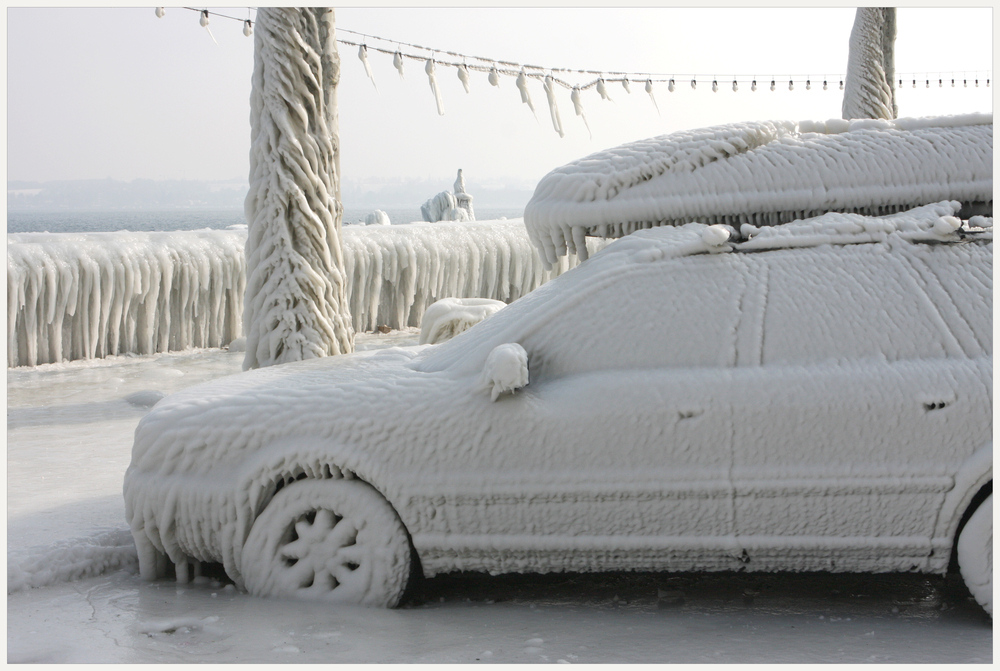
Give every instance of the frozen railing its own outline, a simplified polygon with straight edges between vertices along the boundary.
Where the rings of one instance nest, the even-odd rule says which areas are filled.
[[[31,365],[128,353],[146,354],[197,347],[220,347],[241,336],[245,273],[244,250],[246,229],[215,231],[140,233],[125,232],[76,234],[25,233],[8,235],[8,366]],[[417,224],[373,227],[345,226],[342,235],[349,304],[355,330],[370,330],[381,324],[394,328],[419,325],[425,307],[443,297],[482,297],[510,302],[578,263],[574,256],[547,271],[531,245],[521,220],[452,224]],[[594,240],[592,252],[604,242]]]

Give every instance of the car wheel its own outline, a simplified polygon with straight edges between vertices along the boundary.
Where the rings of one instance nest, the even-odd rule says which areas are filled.
[[[992,616],[992,495],[989,495],[979,506],[968,520],[959,537],[957,547],[957,558],[962,577],[969,590],[978,603]]]
[[[371,486],[358,480],[306,480],[292,483],[277,493],[254,523],[243,549],[240,569],[249,593],[262,596],[276,596],[388,607],[396,606],[404,592],[411,570],[410,544],[404,527],[392,506]]]

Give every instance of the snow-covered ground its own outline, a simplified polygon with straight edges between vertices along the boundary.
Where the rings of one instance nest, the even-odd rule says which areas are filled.
[[[139,580],[125,522],[122,483],[137,422],[160,395],[240,370],[243,354],[212,349],[8,369],[8,591],[8,662],[573,662],[992,662],[992,622],[968,596],[959,577],[737,574],[623,574],[524,576],[443,576],[424,582],[403,609],[388,611],[254,598],[209,577],[187,585]],[[417,343],[417,329],[380,335],[358,334],[358,349]],[[28,577],[41,587],[23,586]]]

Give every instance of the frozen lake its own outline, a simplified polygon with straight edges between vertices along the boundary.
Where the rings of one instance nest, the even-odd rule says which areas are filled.
[[[8,662],[573,662],[992,662],[992,623],[966,593],[959,578],[915,575],[623,574],[524,576],[443,576],[421,583],[405,606],[392,612],[253,598],[210,576],[188,585],[140,581],[132,563],[74,582],[53,573],[42,586],[8,595]],[[97,544],[126,528],[121,488],[136,424],[157,396],[240,370],[243,354],[218,350],[194,351],[8,369],[8,554],[9,572],[23,566],[53,565],[72,575],[73,550]],[[416,344],[417,329],[381,335],[359,334],[358,349]]]

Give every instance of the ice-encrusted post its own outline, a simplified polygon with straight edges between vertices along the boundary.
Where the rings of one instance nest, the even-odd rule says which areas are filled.
[[[247,340],[244,369],[353,351],[353,331],[345,297],[345,278],[340,237],[342,210],[339,194],[339,146],[336,95],[340,64],[336,47],[334,13],[332,8],[259,8],[255,33],[255,58],[251,97],[250,189],[244,205],[249,228],[246,247],[247,279],[243,321]]]
[[[850,38],[848,67],[845,79],[842,115],[844,119],[869,118],[896,119],[898,111],[894,96],[894,43],[896,35],[896,8],[859,7]]]

